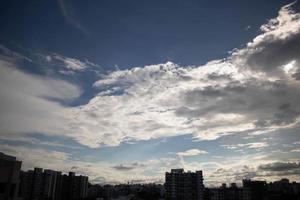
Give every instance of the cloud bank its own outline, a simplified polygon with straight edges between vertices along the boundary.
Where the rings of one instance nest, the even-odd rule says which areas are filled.
[[[36,132],[47,134],[59,134],[70,137],[84,145],[94,148],[104,145],[111,146],[118,146],[123,142],[144,140],[190,134],[197,140],[213,140],[226,135],[239,133],[247,131],[254,134],[295,127],[299,126],[300,103],[299,59],[300,35],[300,14],[292,11],[292,3],[280,9],[278,17],[269,20],[267,24],[261,26],[261,33],[243,48],[234,50],[230,56],[222,60],[212,61],[202,66],[180,66],[171,62],[160,64],[115,71],[105,75],[93,85],[98,89],[99,93],[85,105],[74,107],[63,106],[52,99],[69,100],[80,96],[80,89],[75,85],[64,81],[30,75],[13,68],[16,63],[1,60],[1,98],[1,130],[6,133],[13,132],[23,133]],[[57,57],[54,58],[65,62],[68,69],[79,70],[84,70],[84,62]],[[255,148],[258,144],[248,146]]]
[[[299,56],[300,26],[299,13],[293,12],[291,4],[280,9],[278,17],[270,20],[261,27],[261,34],[256,37],[243,48],[234,51],[227,59],[212,61],[202,66],[180,66],[170,62],[161,64],[116,71],[106,75],[96,82],[93,86],[99,89],[99,93],[87,104],[74,111],[75,120],[71,122],[77,139],[85,135],[84,144],[93,147],[97,147],[103,145],[116,146],[123,142],[131,140],[147,140],[154,138],[166,137],[187,134],[192,134],[197,140],[212,140],[223,136],[247,131],[255,134],[282,129],[298,127],[300,110],[299,100],[300,96],[300,83],[297,77],[299,70]],[[78,128],[80,133],[75,133]]]

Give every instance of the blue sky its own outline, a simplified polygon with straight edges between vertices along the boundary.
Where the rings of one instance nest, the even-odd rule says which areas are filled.
[[[143,1],[139,0],[125,1],[75,1],[68,0],[23,2],[11,0],[1,2],[0,11],[0,85],[1,90],[0,115],[0,151],[14,155],[21,159],[25,170],[35,166],[87,174],[92,182],[102,183],[133,182],[163,182],[164,172],[176,167],[183,167],[187,170],[204,170],[206,185],[214,185],[224,182],[239,182],[244,178],[271,180],[287,177],[293,180],[299,180],[300,166],[299,160],[300,144],[299,126],[300,118],[300,67],[299,63],[300,25],[299,3],[288,1],[228,1],[216,2],[195,0],[185,1]]]

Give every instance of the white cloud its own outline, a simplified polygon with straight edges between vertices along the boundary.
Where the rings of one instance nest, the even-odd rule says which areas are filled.
[[[79,94],[77,87],[63,81],[39,78],[19,72],[7,72],[0,81],[5,92],[2,96],[7,97],[3,107],[4,113],[13,113],[1,116],[1,127],[3,131],[14,132],[39,132],[47,134],[60,134],[71,137],[80,143],[92,147],[98,147],[102,145],[115,146],[119,145],[123,142],[145,140],[188,134],[192,134],[195,139],[202,140],[213,140],[222,136],[243,132],[258,133],[296,127],[300,121],[300,84],[297,73],[289,74],[285,73],[282,66],[294,61],[292,69],[296,72],[299,67],[298,55],[300,50],[298,46],[300,29],[299,14],[292,12],[289,5],[280,10],[278,17],[269,21],[262,29],[263,32],[259,35],[243,49],[237,50],[227,59],[212,61],[202,66],[180,66],[171,62],[111,72],[95,82],[95,86],[100,92],[85,105],[69,108],[40,97],[45,96],[66,99],[76,98]],[[66,68],[73,70],[84,70],[87,64],[76,59],[57,55],[52,57],[65,63]],[[23,81],[14,83],[16,79],[23,79],[18,77],[28,77]],[[251,144],[254,149],[260,144]],[[9,106],[15,101],[15,106]]]
[[[298,38],[300,26],[297,15],[292,12],[290,7],[286,6],[280,10],[278,18],[271,20],[268,25],[269,29],[264,28],[262,34],[258,36],[245,48],[234,52],[232,56],[225,60],[213,61],[203,66],[195,67],[191,66],[183,67],[170,62],[162,64],[139,67],[128,70],[117,70],[105,76],[93,85],[100,90],[99,94],[86,105],[80,108],[82,112],[77,112],[73,126],[80,129],[80,132],[92,137],[85,137],[85,143],[95,146],[102,144],[116,146],[123,141],[134,140],[147,140],[153,138],[165,137],[186,134],[191,134],[199,140],[212,140],[224,135],[247,131],[255,133],[272,131],[282,128],[290,128],[298,124],[300,107],[298,100],[300,96],[300,82],[280,74],[267,73],[263,74],[260,69],[262,63],[269,67],[268,63],[260,59],[258,63],[253,61],[257,56],[257,48],[267,51],[269,46],[282,40]],[[269,26],[277,20],[279,25]],[[254,149],[260,144],[251,144]],[[294,27],[293,32],[290,31],[289,26]],[[268,40],[271,35],[273,40]],[[291,62],[296,58],[290,58]],[[283,67],[279,63],[277,67]]]
[[[175,153],[179,156],[186,157],[191,156],[195,156],[203,154],[206,154],[207,152],[203,150],[197,149],[189,149],[191,150],[187,150],[183,152],[181,152]]]
[[[0,94],[1,98],[0,103],[0,132],[2,133],[0,137],[4,134],[29,133],[64,134],[67,132],[66,125],[68,121],[68,110],[57,101],[69,102],[78,97],[81,93],[80,88],[68,82],[25,73],[16,69],[14,63],[3,61],[5,60],[0,60]]]
[[[253,148],[254,149],[268,147],[269,145],[267,143],[263,142],[256,142],[254,143],[249,143],[246,145],[250,147],[248,148]]]
[[[300,152],[300,148],[296,148],[298,149],[292,149],[291,152]]]
[[[296,142],[292,143],[297,145],[298,144],[300,144],[300,141],[298,141]]]

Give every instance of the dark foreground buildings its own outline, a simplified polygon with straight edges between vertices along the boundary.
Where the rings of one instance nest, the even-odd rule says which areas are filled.
[[[265,181],[261,181],[243,180],[243,187],[248,188],[250,189],[251,193],[251,200],[300,200],[300,184],[295,182],[290,183],[288,179],[281,179],[281,180],[273,182],[268,183]]]
[[[82,200],[87,198],[88,188],[88,177],[84,176],[76,176],[75,173],[71,172],[67,175],[60,172],[46,169],[36,168],[34,170],[30,170],[26,172],[20,171],[21,167],[21,161],[17,161],[15,157],[7,155],[0,153],[0,200],[69,200]]]
[[[88,177],[82,176],[76,176],[74,172],[71,172],[67,175],[57,171],[49,170],[44,170],[40,168],[35,168],[34,170],[30,170],[26,172],[22,172],[20,177],[21,181],[19,196],[26,200],[63,200],[67,199],[74,200],[81,200],[87,198],[88,184]]]
[[[17,199],[17,195],[19,187],[19,175],[21,167],[21,161],[17,161],[16,158],[8,155],[6,155],[0,152],[0,200],[13,200]]]

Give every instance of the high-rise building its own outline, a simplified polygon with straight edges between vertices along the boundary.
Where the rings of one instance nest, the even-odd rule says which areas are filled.
[[[74,172],[69,172],[69,175],[63,175],[62,180],[62,185],[63,185],[62,189],[63,193],[62,195],[62,199],[79,200],[83,199],[87,197],[88,187],[88,177],[84,176],[76,176]]]
[[[51,170],[44,170],[43,179],[43,185],[42,194],[42,198],[46,200],[55,200],[56,188],[57,190],[56,186],[58,177],[58,172]]]
[[[29,200],[31,198],[31,194],[33,178],[33,170],[26,171],[28,172],[21,171],[20,176],[20,185],[19,196],[23,198],[25,200]]]
[[[43,169],[41,168],[34,168],[33,174],[33,178],[31,190],[31,195],[30,199],[33,200],[37,200],[41,199],[42,194],[43,180]]]
[[[41,200],[39,199],[46,200],[61,200],[62,187],[62,183],[61,172],[50,170],[44,170],[40,168],[35,168],[34,170],[30,170],[26,172],[21,172],[20,179],[21,177],[21,182],[20,186],[19,195],[24,200],[34,200],[32,199]]]
[[[62,194],[63,190],[62,192],[63,184],[62,186],[63,182],[63,176],[61,172],[57,172],[57,178],[55,188],[55,200],[62,200]]]
[[[166,200],[203,200],[204,198],[204,188],[202,171],[190,172],[191,171],[186,172],[185,173],[183,169],[172,169],[171,172],[166,172],[165,177],[165,187],[166,191],[165,196],[166,196]]]
[[[250,189],[251,193],[251,200],[264,200],[266,196],[267,186],[267,185],[266,181],[257,181],[247,180],[243,180],[243,187],[248,188]]]
[[[19,182],[19,176],[22,162],[21,161],[17,161],[15,157],[11,156],[5,154],[0,152],[0,200],[13,200],[17,199],[18,194]]]

